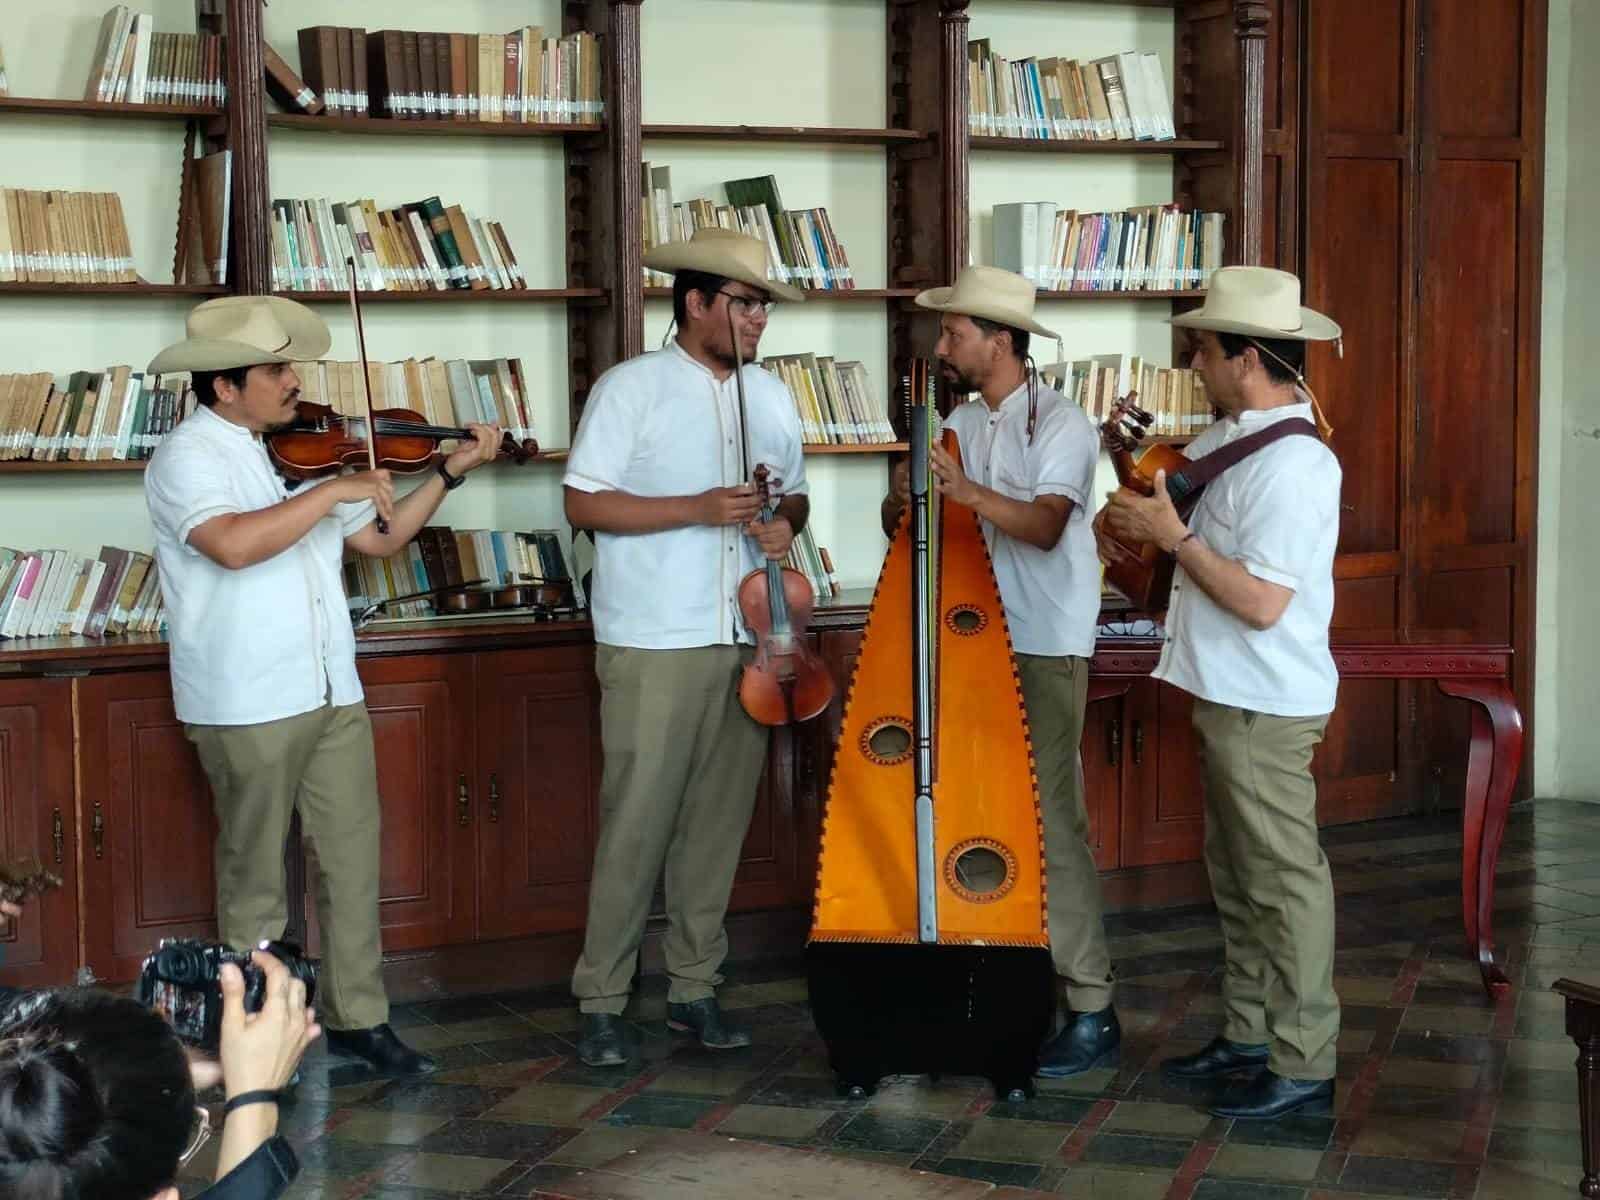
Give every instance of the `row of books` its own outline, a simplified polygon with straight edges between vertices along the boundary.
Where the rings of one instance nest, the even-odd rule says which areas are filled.
[[[341,291],[348,287],[346,261],[355,258],[358,287],[364,290],[420,291],[518,289],[528,286],[524,271],[500,222],[478,219],[459,205],[444,206],[438,196],[381,210],[369,198],[334,204],[325,198],[273,200],[272,205],[274,290]]]
[[[138,282],[127,226],[119,196],[112,193],[31,190],[3,187],[4,212],[0,216],[0,282],[129,283]]]
[[[72,371],[64,386],[58,386],[50,372],[0,375],[0,461],[102,461],[146,459],[161,439],[196,405],[188,373],[147,374],[123,365],[96,371]]]
[[[425,526],[404,548],[383,559],[348,551],[344,561],[344,576],[349,609],[357,613],[376,603],[451,586],[479,582],[496,587],[527,580],[570,582],[576,607],[585,607],[583,588],[572,566],[569,549],[553,530],[517,531],[475,529],[457,530],[444,526]],[[417,599],[388,605],[388,615],[395,617],[418,617],[433,611],[429,599]]]
[[[365,35],[372,114],[391,118],[568,124],[600,124],[603,108],[598,41],[590,31],[550,37],[540,26],[529,26],[504,34],[437,33],[387,29]],[[310,75],[326,72],[327,60],[316,30],[301,30],[300,35],[302,62]]]
[[[993,210],[994,265],[1022,274],[1045,291],[1154,291],[1204,288],[1223,261],[1225,213],[1181,210],[1177,205],[1138,207],[1121,212],[1084,213],[1043,202],[996,205]]]
[[[519,358],[480,360],[430,358],[368,363],[368,380],[374,409],[407,408],[420,414],[437,427],[461,427],[471,422],[498,424],[518,440],[535,437],[524,368]],[[330,407],[338,414],[349,417],[364,416],[365,406],[358,362],[319,361],[297,362],[293,366],[301,382],[301,400]]]
[[[9,80],[5,64],[4,51],[3,45],[0,45],[0,97],[4,97],[10,95]]]
[[[151,554],[105,546],[92,558],[61,550],[18,551],[0,546],[0,638],[79,635],[93,637],[161,631],[165,620],[157,570]]]
[[[1040,370],[1041,377],[1065,396],[1076,402],[1097,425],[1107,419],[1120,398],[1136,392],[1138,405],[1155,418],[1146,435],[1194,437],[1214,421],[1214,412],[1200,374],[1192,369],[1158,367],[1138,356],[1114,354],[1053,364]]]
[[[215,35],[192,33],[156,33],[154,14],[133,12],[128,6],[118,4],[105,13],[84,94],[85,101],[188,105],[222,107],[225,102],[221,39]]]
[[[768,278],[803,288],[846,291],[856,286],[848,258],[824,208],[785,210],[773,175],[728,181],[722,184],[729,203],[723,206],[702,198],[673,203],[669,166],[642,165],[643,197],[642,230],[645,249],[690,238],[698,228],[719,227],[741,231],[763,242],[768,249]],[[670,275],[645,269],[645,286],[670,286]]]
[[[809,524],[794,538],[786,559],[786,565],[801,572],[811,584],[815,595],[819,600],[837,596],[840,590],[834,570],[834,565],[826,548],[817,546]]]
[[[1010,60],[993,52],[987,38],[969,42],[968,65],[970,90],[969,131],[976,135],[1053,140],[1174,140],[1177,134],[1162,61],[1154,52],[1129,51],[1084,62],[1058,57]]]
[[[763,359],[761,365],[785,383],[794,401],[802,429],[802,441],[811,444],[887,444],[897,440],[882,405],[873,398],[865,366],[859,361],[836,362],[832,357],[807,354],[773,356]]]

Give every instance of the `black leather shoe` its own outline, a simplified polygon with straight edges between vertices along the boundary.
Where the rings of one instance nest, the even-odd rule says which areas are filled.
[[[388,1076],[403,1076],[429,1074],[439,1069],[435,1060],[404,1045],[387,1023],[365,1029],[345,1030],[325,1029],[329,1049],[338,1054],[360,1058],[369,1064],[377,1073]]]
[[[1121,1040],[1120,1024],[1113,1008],[1109,1007],[1096,1012],[1072,1013],[1063,1028],[1042,1048],[1036,1074],[1048,1078],[1064,1078],[1078,1075],[1101,1066],[1110,1065],[1116,1060]]]
[[[609,1013],[583,1013],[578,1051],[581,1061],[592,1067],[622,1066],[628,1059],[624,1037],[624,1023],[621,1016]]]
[[[1207,1078],[1244,1070],[1258,1070],[1266,1066],[1269,1056],[1269,1046],[1265,1044],[1249,1044],[1235,1043],[1219,1036],[1197,1053],[1163,1060],[1161,1070],[1166,1075],[1181,1078]]]
[[[1216,1116],[1244,1120],[1276,1120],[1293,1112],[1308,1115],[1328,1115],[1332,1114],[1335,1088],[1334,1080],[1297,1080],[1280,1076],[1268,1069],[1264,1069],[1251,1079],[1234,1085],[1227,1089],[1210,1111]]]
[[[747,1047],[751,1044],[750,1033],[727,1022],[715,997],[706,997],[687,1003],[669,1003],[667,1024],[670,1029],[696,1034],[701,1044],[710,1049],[731,1049]]]

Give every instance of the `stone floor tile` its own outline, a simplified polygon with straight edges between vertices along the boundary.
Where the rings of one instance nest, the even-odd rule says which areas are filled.
[[[794,1141],[802,1141],[812,1137],[832,1114],[826,1110],[815,1110],[754,1104],[746,1104],[736,1107],[716,1128],[717,1132],[733,1136],[777,1138]]]
[[[980,1118],[972,1123],[965,1135],[951,1152],[955,1157],[985,1160],[1042,1163],[1052,1160],[1060,1149],[1070,1131],[1059,1124],[986,1118]]]
[[[1277,1146],[1264,1146],[1230,1142],[1221,1146],[1207,1169],[1209,1175],[1275,1181],[1311,1181],[1316,1175],[1323,1151]]]

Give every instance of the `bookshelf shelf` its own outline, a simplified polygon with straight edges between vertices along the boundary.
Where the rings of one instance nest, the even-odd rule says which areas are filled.
[[[904,442],[860,444],[823,444],[807,443],[803,445],[803,452],[808,455],[851,455],[896,453],[908,451],[909,446]]]
[[[1225,146],[1221,141],[1188,139],[1156,141],[1049,139],[973,135],[968,139],[972,151],[1024,152],[1070,154],[1124,154],[1167,155],[1181,153],[1219,151]]]
[[[116,295],[150,297],[163,297],[211,296],[229,294],[230,289],[224,286],[137,283],[133,284],[98,284],[31,282],[0,282],[0,295]]]
[[[490,122],[436,119],[400,119],[311,115],[287,113],[270,113],[266,118],[268,128],[365,135],[484,136],[493,137],[559,137],[600,134],[604,131],[604,124],[562,124],[527,122]]]
[[[157,104],[136,104],[25,97],[0,97],[0,114],[7,113],[53,116],[107,117],[141,119],[203,118],[224,116],[224,109],[208,106]]]
[[[893,289],[803,289],[806,301],[881,301],[895,299],[910,299],[915,297],[921,289],[911,288]],[[644,297],[650,300],[671,299],[673,290],[669,287],[645,287]]]
[[[413,291],[362,291],[357,294],[361,302],[427,302],[450,303],[485,302],[545,302],[580,301],[602,304],[607,300],[606,290],[597,288],[577,288],[573,289],[491,289],[469,290],[460,289]],[[348,292],[280,290],[272,294],[308,304],[323,303],[348,303]]]
[[[929,141],[929,135],[910,129],[784,126],[718,125],[647,124],[641,127],[644,139],[782,142],[846,145],[889,145]]]
[[[1038,301],[1057,300],[1087,301],[1203,299],[1207,293],[1203,288],[1183,290],[1101,290],[1097,291],[1081,290],[1042,290],[1037,293]]]
[[[140,460],[83,461],[34,461],[30,460],[0,461],[0,474],[22,474],[76,472],[112,472],[143,471],[147,461]]]

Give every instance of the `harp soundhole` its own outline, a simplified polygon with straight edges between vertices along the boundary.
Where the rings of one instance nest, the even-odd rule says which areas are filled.
[[[952,632],[962,636],[972,636],[984,629],[989,621],[987,615],[982,609],[972,605],[956,605],[947,611],[945,618],[946,625]]]
[[[867,758],[878,765],[893,765],[906,761],[910,758],[913,740],[910,722],[898,717],[885,717],[870,723],[862,734],[862,750]]]
[[[991,839],[977,839],[955,846],[947,857],[945,867],[946,882],[957,895],[976,903],[985,903],[999,899],[1011,890],[1016,880],[1015,857],[1005,845]]]

